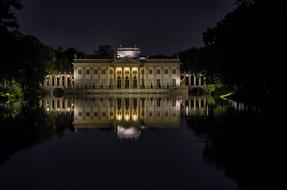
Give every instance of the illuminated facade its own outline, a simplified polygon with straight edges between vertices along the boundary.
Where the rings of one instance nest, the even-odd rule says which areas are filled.
[[[118,58],[112,59],[74,59],[73,64],[73,74],[49,74],[43,83],[43,87],[47,89],[59,88],[66,89],[84,89],[94,91],[101,91],[100,89],[112,90],[111,92],[156,92],[164,92],[164,89],[172,89],[180,87],[181,83],[180,74],[180,59],[155,59],[139,58],[140,51],[139,48],[118,48],[117,55]]]
[[[123,89],[132,89],[163,88],[180,87],[180,63],[178,59],[148,59],[142,60],[129,58],[125,57],[126,58],[116,59],[117,60],[111,59],[78,59],[74,60],[74,82],[75,88],[94,89],[102,88]]]

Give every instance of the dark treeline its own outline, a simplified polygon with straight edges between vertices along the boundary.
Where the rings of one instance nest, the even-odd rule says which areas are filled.
[[[279,60],[280,55],[279,46],[283,36],[283,15],[284,13],[282,3],[270,0],[237,0],[235,9],[226,15],[224,19],[218,22],[215,27],[209,28],[203,34],[203,39],[205,47],[199,49],[193,48],[180,53],[180,57],[186,70],[207,73],[209,80],[220,79],[226,85],[233,88],[249,97],[258,97],[258,95],[270,95],[275,94],[278,90],[276,87],[284,81],[280,81],[278,72],[282,69],[282,65]]]
[[[54,49],[42,43],[35,37],[31,35],[25,35],[19,31],[16,17],[14,15],[13,10],[18,10],[22,8],[21,1],[19,0],[0,0],[0,45],[1,59],[0,82],[0,99],[6,101],[14,100],[24,95],[26,97],[31,95],[31,93],[37,92],[40,86],[40,82],[44,80],[45,76],[49,73],[58,72],[72,72],[72,61],[75,55],[84,56],[84,53],[78,51],[72,48],[65,50],[61,48]]]

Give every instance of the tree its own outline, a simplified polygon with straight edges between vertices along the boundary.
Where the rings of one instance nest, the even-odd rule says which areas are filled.
[[[114,58],[114,51],[111,46],[112,45],[99,45],[97,50],[95,52],[95,56],[98,58]]]

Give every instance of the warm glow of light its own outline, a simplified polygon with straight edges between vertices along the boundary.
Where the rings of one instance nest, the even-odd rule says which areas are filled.
[[[138,119],[138,115],[135,113],[134,112],[132,119],[134,120],[132,121],[137,121]]]
[[[130,119],[130,115],[126,113],[124,119],[126,120],[124,121],[129,121]]]
[[[120,121],[122,120],[122,114],[120,113],[118,113],[116,117],[117,120]]]

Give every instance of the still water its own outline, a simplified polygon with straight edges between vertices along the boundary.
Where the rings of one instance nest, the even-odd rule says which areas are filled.
[[[185,97],[168,97],[161,95],[109,95],[100,97],[95,96],[91,97],[57,98],[48,97],[39,101],[39,106],[17,105],[12,108],[5,108],[1,115],[0,190],[13,189],[154,189],[201,189],[205,190],[218,189],[253,189],[260,186],[257,182],[261,180],[270,180],[270,170],[260,167],[261,161],[266,163],[267,157],[260,159],[262,153],[260,148],[254,153],[254,148],[261,139],[254,140],[251,129],[246,136],[246,129],[258,121],[263,122],[258,108],[235,102],[228,102],[210,105],[210,98],[202,96]]]

